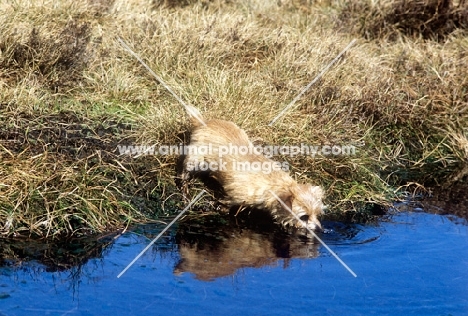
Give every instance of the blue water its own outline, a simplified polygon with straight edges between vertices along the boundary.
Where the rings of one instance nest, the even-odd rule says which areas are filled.
[[[18,263],[0,268],[0,315],[275,315],[468,315],[468,228],[466,221],[453,217],[410,212],[392,215],[377,224],[340,226],[329,223],[330,233],[322,235],[323,239],[356,274],[356,279],[322,247],[302,242],[290,247],[305,247],[309,254],[296,255],[291,258],[263,258],[260,249],[264,242],[261,236],[254,233],[241,240],[244,244],[231,246],[221,243],[217,250],[210,251],[207,246],[197,252],[188,246],[185,256],[207,254],[207,258],[189,258],[181,266],[180,262],[183,251],[170,242],[156,245],[142,256],[120,279],[116,277],[148,243],[148,238],[134,233],[127,233],[119,237],[112,246],[106,249],[101,258],[90,259],[85,265],[60,272],[47,272],[46,267],[34,262]],[[219,277],[216,273],[207,276],[198,268],[204,264],[208,267],[233,267],[234,274]],[[232,256],[229,262],[218,263],[212,252],[225,253],[227,248]],[[241,256],[251,256],[250,261],[244,263]],[[183,271],[175,273],[176,265]],[[221,254],[219,261],[226,260]]]

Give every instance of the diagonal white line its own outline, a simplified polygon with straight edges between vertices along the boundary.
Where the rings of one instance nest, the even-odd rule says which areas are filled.
[[[318,81],[333,64],[357,41],[358,40],[354,39],[327,65],[303,90],[290,102],[290,104],[283,109],[269,124],[270,127],[289,110],[294,104],[314,83]]]
[[[297,220],[299,222],[320,242],[330,253],[332,255],[355,277],[357,277],[357,275],[350,269],[348,265],[341,260],[336,254],[336,253],[331,250],[314,232],[314,231],[307,227],[303,221],[295,214],[292,211],[273,191],[269,190],[270,193],[280,202],[282,206],[292,214]]]
[[[178,100],[180,104],[182,104],[187,112],[198,120],[199,120],[202,125],[206,126],[205,122],[199,119],[198,114],[197,116],[195,112],[194,114],[192,108],[185,103],[161,78],[129,47],[120,37],[117,37],[117,40],[121,43],[123,47],[127,50],[156,78],[156,80],[160,83],[174,96],[176,100]]]
[[[155,242],[173,225],[190,207],[207,191],[203,190],[187,205],[187,206],[184,210],[171,221],[154,239],[140,252],[124,270],[116,277],[119,278],[138,260]]]

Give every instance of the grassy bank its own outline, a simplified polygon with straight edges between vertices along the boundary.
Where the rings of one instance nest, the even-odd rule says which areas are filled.
[[[468,41],[464,28],[467,7],[448,6],[446,18],[459,16],[452,28],[412,29],[394,22],[390,5],[376,7],[365,1],[331,1],[311,5],[304,1],[133,1],[91,0],[79,2],[63,0],[38,3],[0,1],[0,233],[4,236],[49,236],[76,235],[106,231],[173,212],[186,204],[175,185],[175,156],[150,155],[137,157],[118,154],[118,145],[166,145],[184,143],[189,126],[182,107],[115,39],[120,36],[184,99],[201,110],[206,117],[232,120],[243,128],[259,144],[355,145],[356,155],[275,157],[290,162],[295,178],[322,185],[326,190],[330,213],[356,217],[364,216],[371,205],[386,205],[405,190],[449,182],[461,177],[468,157],[468,54]],[[358,43],[272,127],[267,124],[355,37]],[[207,210],[215,203],[207,196],[198,208]]]

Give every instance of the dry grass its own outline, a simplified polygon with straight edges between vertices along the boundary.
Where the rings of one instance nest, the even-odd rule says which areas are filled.
[[[115,148],[120,144],[180,144],[189,128],[183,109],[115,39],[119,36],[129,43],[174,90],[209,117],[231,120],[241,126],[260,144],[353,144],[359,147],[356,156],[283,157],[291,163],[295,177],[325,186],[332,213],[354,217],[369,214],[369,206],[387,204],[411,183],[416,187],[440,183],[464,169],[468,131],[468,76],[466,71],[468,44],[460,23],[433,40],[393,27],[392,34],[379,31],[370,36],[359,31],[359,20],[379,22],[386,14],[370,15],[368,11],[351,10],[348,1],[319,2],[313,6],[304,1],[126,1],[92,0],[80,2],[62,0],[39,3],[0,1],[0,160],[0,222],[2,235],[60,236],[110,230],[137,220],[144,220],[181,207],[184,203],[174,184],[176,157],[143,156],[136,159],[119,155]],[[359,43],[309,91],[285,117],[272,127],[267,125],[297,94],[355,35]],[[390,0],[380,7],[379,12],[390,12]],[[355,1],[353,6],[364,5],[371,9],[371,3]],[[464,11],[458,10],[462,22]]]
[[[393,1],[378,1],[374,2],[366,1],[351,1],[347,3],[341,13],[339,21],[348,27],[356,30],[364,37],[370,39],[384,38],[394,40],[398,38],[402,34],[412,37],[430,39],[442,41],[446,39],[448,35],[457,30],[466,30],[468,27],[468,4],[463,0],[419,0],[415,1],[401,0]]]

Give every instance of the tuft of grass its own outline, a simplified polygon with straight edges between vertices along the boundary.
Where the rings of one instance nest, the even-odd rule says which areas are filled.
[[[345,8],[341,12],[340,17],[340,21],[356,30],[363,36],[368,39],[386,38],[392,40],[398,39],[401,34],[412,37],[421,37],[425,39],[433,39],[442,41],[446,39],[448,35],[457,30],[466,30],[468,27],[468,4],[463,0],[458,1],[450,0],[419,0],[415,1],[399,0],[375,2],[367,1],[350,1],[345,4]]]
[[[7,235],[18,235],[25,234],[38,237],[47,236],[80,235],[105,231],[131,222],[144,220],[159,213],[161,201],[159,192],[153,192],[159,185],[160,174],[151,169],[156,167],[150,161],[130,161],[124,158],[119,158],[116,150],[120,137],[131,129],[130,125],[113,121],[112,118],[101,117],[94,120],[63,111],[58,114],[53,114],[34,117],[18,112],[14,113],[16,119],[1,122],[5,127],[1,133],[6,145],[1,147],[0,154],[3,164],[0,173],[2,180],[0,191],[2,200],[0,215],[4,218],[3,233]]]
[[[330,217],[365,221],[407,190],[456,181],[466,174],[468,123],[467,39],[464,35],[466,6],[464,2],[424,1],[426,16],[418,15],[411,2],[389,1],[377,6],[368,1],[324,1],[313,4],[303,1],[127,1],[91,0],[79,2],[68,0],[34,3],[22,0],[0,2],[0,233],[4,236],[54,237],[102,232],[174,212],[185,204],[175,184],[177,157],[160,155],[132,156],[119,154],[118,145],[177,145],[187,141],[188,123],[182,107],[115,39],[121,37],[185,100],[197,107],[206,117],[231,120],[246,130],[255,143],[263,145],[352,145],[356,147],[355,155],[279,156],[275,160],[288,161],[294,178],[323,186],[326,190]],[[267,124],[357,35],[359,42],[272,127]],[[196,205],[196,210],[213,210],[213,196]],[[449,29],[440,28],[450,16],[455,20]],[[444,8],[432,11],[436,2]],[[193,191],[200,190],[200,184],[194,183]],[[412,23],[402,24],[411,15]]]

